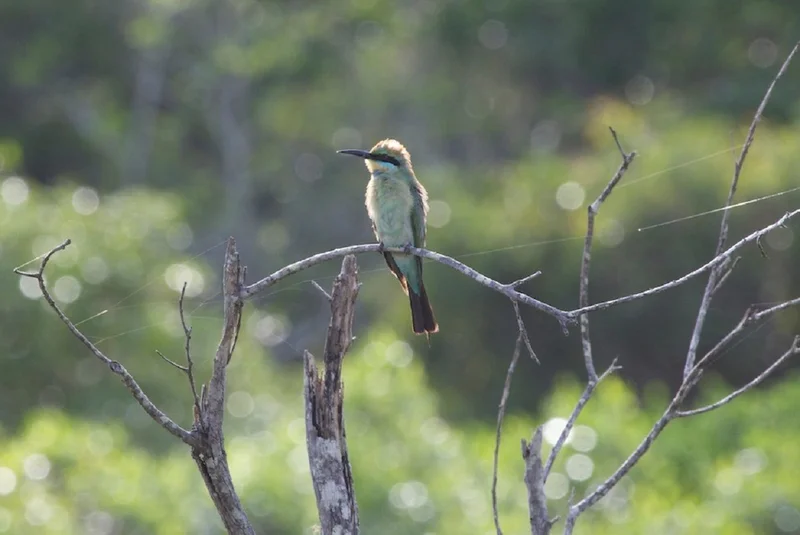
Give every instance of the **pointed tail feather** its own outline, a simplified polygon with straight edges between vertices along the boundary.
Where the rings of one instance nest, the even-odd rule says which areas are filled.
[[[424,286],[421,282],[420,287],[420,293],[418,294],[410,288],[408,292],[410,303],[413,329],[416,334],[428,334],[438,332],[438,327]]]

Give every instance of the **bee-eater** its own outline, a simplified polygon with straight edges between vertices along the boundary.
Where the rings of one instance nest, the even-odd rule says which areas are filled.
[[[386,139],[376,144],[369,152],[355,149],[340,150],[339,153],[354,155],[363,158],[370,173],[370,178],[366,191],[366,207],[375,234],[382,247],[401,248],[408,246],[423,248],[426,240],[427,192],[414,174],[409,153],[401,143],[392,139]],[[390,270],[397,278],[409,298],[414,333],[428,335],[439,330],[423,282],[421,258],[410,254],[384,252],[383,255]]]

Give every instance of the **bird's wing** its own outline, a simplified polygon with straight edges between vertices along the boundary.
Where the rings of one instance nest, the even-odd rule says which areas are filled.
[[[414,238],[414,246],[420,248],[424,247],[426,242],[426,218],[428,209],[427,202],[427,194],[425,190],[420,184],[412,186],[411,190],[413,201],[413,206],[411,216],[411,220]]]

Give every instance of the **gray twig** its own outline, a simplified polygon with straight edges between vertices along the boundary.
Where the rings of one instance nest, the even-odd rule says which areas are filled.
[[[615,130],[609,127],[612,136],[620,152],[622,160],[616,172],[596,199],[587,209],[587,227],[581,264],[579,306],[580,308],[587,307],[589,303],[588,291],[592,244],[594,235],[594,222],[600,207],[619,182],[636,156],[636,152],[626,153],[622,148]],[[589,314],[581,314],[580,319],[580,329],[583,354],[589,382],[597,382],[598,378],[593,361],[589,325]]]
[[[71,240],[67,239],[61,244],[52,249],[44,256],[38,270],[34,272],[28,272],[17,269],[13,270],[16,274],[37,280],[41,292],[48,305],[55,311],[59,318],[76,338],[80,341],[102,362],[114,373],[119,376],[134,398],[150,417],[165,429],[188,445],[193,446],[198,446],[200,442],[197,436],[183,428],[175,422],[153,404],[132,376],[122,364],[109,358],[92,343],[74,324],[63,312],[53,299],[45,282],[43,273],[53,255],[58,252],[63,250],[71,244]]]
[[[609,368],[604,372],[595,380],[589,380],[585,389],[569,417],[550,453],[544,468],[544,480],[546,481],[557,457],[574,425],[583,409],[590,399],[598,385],[610,374],[620,369],[616,364],[617,360],[615,359]]]
[[[739,156],[734,165],[734,170],[728,195],[725,205],[726,209],[732,204],[737,188],[742,168],[754,138],[755,132],[775,86],[787,69],[790,62],[800,46],[799,41],[788,55],[766,91],[750,125],[746,139]],[[719,267],[715,267],[710,271],[708,280],[702,297],[686,357],[684,369],[684,376],[688,376],[694,366],[696,355],[707,313],[716,290],[720,285],[718,281],[722,274]],[[730,210],[724,210],[722,216],[718,241],[715,252],[715,257],[719,257],[724,249],[728,238]],[[760,244],[761,236],[757,236],[756,242],[763,254],[763,249]]]
[[[542,271],[537,271],[523,278],[517,280],[509,284],[510,287],[515,289],[536,278],[542,274]]]
[[[179,314],[182,327],[184,332],[185,344],[185,354],[187,361],[187,366],[183,368],[187,375],[193,397],[194,407],[194,418],[195,422],[199,421],[202,411],[200,402],[196,387],[195,379],[193,373],[193,360],[191,356],[190,348],[192,332],[192,328],[188,326],[185,315],[184,306],[184,302],[187,283],[184,281],[179,300]]]
[[[330,294],[320,285],[315,281],[311,279],[311,284],[320,292],[321,292],[324,297],[330,302],[332,299]]]
[[[677,287],[702,274],[724,263],[737,252],[745,246],[755,241],[762,236],[784,225],[800,213],[800,208],[787,213],[774,223],[760,229],[743,238],[708,262],[683,276],[661,285],[634,294],[587,306],[574,310],[566,312],[567,317],[571,319],[586,313],[609,308],[651,296]]]
[[[519,333],[523,341],[531,359],[540,365],[540,362],[532,347],[528,333],[523,321],[518,303],[515,300],[512,304],[515,312]]]
[[[188,368],[184,366],[178,364],[167,357],[160,351],[156,350],[156,354],[158,355],[166,362],[177,369],[185,373],[188,371]]]
[[[497,535],[502,535],[502,532],[499,521],[497,494],[498,469],[499,461],[499,451],[501,442],[502,428],[505,412],[507,400],[510,394],[511,381],[519,358],[523,336],[521,330],[517,338],[512,356],[506,376],[504,386],[498,411],[496,431],[496,438],[493,459],[493,467],[492,486],[491,490],[492,498],[493,517]]]
[[[757,377],[742,387],[714,403],[706,406],[690,410],[680,411],[676,413],[676,417],[684,417],[702,414],[711,411],[724,405],[730,402],[737,397],[750,390],[759,384],[765,379],[777,368],[788,359],[796,354],[800,353],[800,337],[796,337],[791,347]]]

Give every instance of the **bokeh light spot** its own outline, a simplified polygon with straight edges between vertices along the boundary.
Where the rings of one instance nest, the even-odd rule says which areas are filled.
[[[389,500],[392,506],[398,509],[404,509],[417,508],[425,505],[428,501],[428,491],[426,486],[422,483],[418,481],[406,481],[393,486],[389,493]]]
[[[191,297],[195,297],[201,294],[204,288],[204,278],[198,270],[186,264],[178,263],[170,265],[166,270],[164,275],[167,285],[176,292],[180,292],[185,282],[186,284],[186,296]]]
[[[318,180],[322,177],[323,169],[323,162],[317,155],[310,153],[302,153],[295,159],[294,168],[296,176],[302,180],[308,182],[312,182]]]
[[[498,50],[506,45],[508,38],[508,31],[504,23],[496,20],[486,20],[480,27],[478,31],[478,38],[481,44],[486,48],[492,50]]]
[[[28,523],[33,526],[39,526],[47,524],[52,517],[54,512],[54,510],[50,503],[42,496],[34,496],[25,502],[25,518]]]
[[[594,464],[591,458],[583,454],[576,454],[569,457],[566,462],[565,468],[569,478],[575,481],[584,481],[590,478],[593,472]]]
[[[93,456],[100,457],[107,455],[112,449],[114,444],[114,440],[111,434],[107,431],[101,429],[97,429],[90,432],[88,436],[87,447]]]
[[[72,196],[72,206],[76,213],[83,215],[91,215],[98,209],[100,200],[98,194],[93,188],[87,187],[79,187],[74,192]]]
[[[7,532],[11,528],[13,517],[11,512],[7,509],[0,507],[0,533]]]
[[[546,497],[551,500],[557,500],[563,498],[569,490],[569,479],[561,473],[555,472],[551,472],[548,477],[544,487],[544,492]]]
[[[12,176],[3,181],[2,185],[0,185],[0,195],[5,203],[10,206],[16,206],[24,203],[27,199],[29,195],[29,188],[25,180],[16,176]]]
[[[15,490],[17,482],[17,478],[15,472],[9,468],[4,466],[0,466],[0,495],[4,496],[8,495]]]
[[[95,256],[87,259],[81,266],[81,274],[86,282],[93,284],[97,284],[101,283],[107,279],[110,273],[108,265],[103,258]]]
[[[63,276],[56,280],[53,289],[54,296],[59,301],[65,304],[69,304],[77,300],[80,295],[82,288],[81,284],[75,277],[67,275],[68,276]]]
[[[797,533],[800,529],[800,511],[796,508],[786,504],[782,504],[777,507],[774,514],[774,520],[776,527],[782,531],[788,533]]]
[[[44,454],[35,453],[26,457],[23,462],[23,468],[26,475],[30,480],[43,480],[49,475],[51,467],[50,461]]]
[[[726,495],[730,495],[734,494],[740,490],[742,483],[742,478],[740,472],[731,468],[725,468],[718,471],[714,481],[714,485],[719,492]]]
[[[425,440],[431,444],[440,445],[446,441],[450,435],[449,425],[439,417],[432,417],[423,422],[420,427],[420,432]]]
[[[625,93],[626,97],[631,104],[638,106],[642,106],[648,104],[654,96],[655,92],[655,86],[653,82],[649,77],[642,75],[636,75],[627,82],[625,89]]]
[[[235,391],[228,396],[226,407],[229,413],[236,418],[244,418],[248,416],[253,412],[255,405],[253,398],[247,391]]]
[[[535,125],[531,132],[531,149],[537,153],[551,153],[558,149],[561,141],[562,134],[560,124],[553,120],[543,120]]]
[[[543,437],[550,445],[555,445],[560,435],[566,426],[567,420],[557,417],[549,419],[544,425],[543,430]],[[571,430],[567,437],[565,443],[570,443],[573,431]]]
[[[774,42],[769,39],[761,37],[752,41],[748,48],[748,58],[752,64],[760,68],[768,68],[777,60],[778,54],[778,49]]]
[[[793,244],[793,232],[791,228],[787,227],[779,227],[765,235],[765,240],[771,249],[778,251],[785,251]]]
[[[571,440],[570,444],[573,449],[580,452],[588,452],[594,449],[597,443],[597,432],[592,428],[585,425],[577,425],[573,427],[571,434]]]
[[[767,459],[763,452],[757,448],[746,448],[737,453],[734,460],[736,466],[744,475],[753,475],[759,472],[765,468],[767,464]]]
[[[451,210],[450,206],[447,202],[439,200],[432,200],[429,204],[429,211],[427,221],[428,225],[435,228],[439,228],[443,227],[449,223],[451,216]]]
[[[606,247],[614,247],[620,244],[624,240],[625,232],[623,225],[617,219],[609,219],[602,223],[601,224],[597,236],[599,242]]]
[[[564,183],[557,189],[556,196],[556,203],[563,209],[572,211],[581,207],[585,199],[585,190],[581,185],[575,182],[570,181]]]
[[[26,298],[31,299],[38,299],[42,297],[42,295],[37,280],[29,277],[19,277],[19,287],[21,292]]]
[[[403,341],[395,341],[387,347],[385,355],[386,355],[386,361],[390,364],[396,367],[401,368],[407,367],[411,362],[413,358],[413,351],[410,345]]]
[[[87,535],[110,535],[114,530],[114,518],[109,513],[102,511],[94,511],[85,516],[84,523]]]
[[[255,335],[261,344],[268,347],[273,347],[281,343],[287,339],[291,329],[290,325],[287,319],[283,317],[275,315],[266,315],[257,322],[255,326]]]

